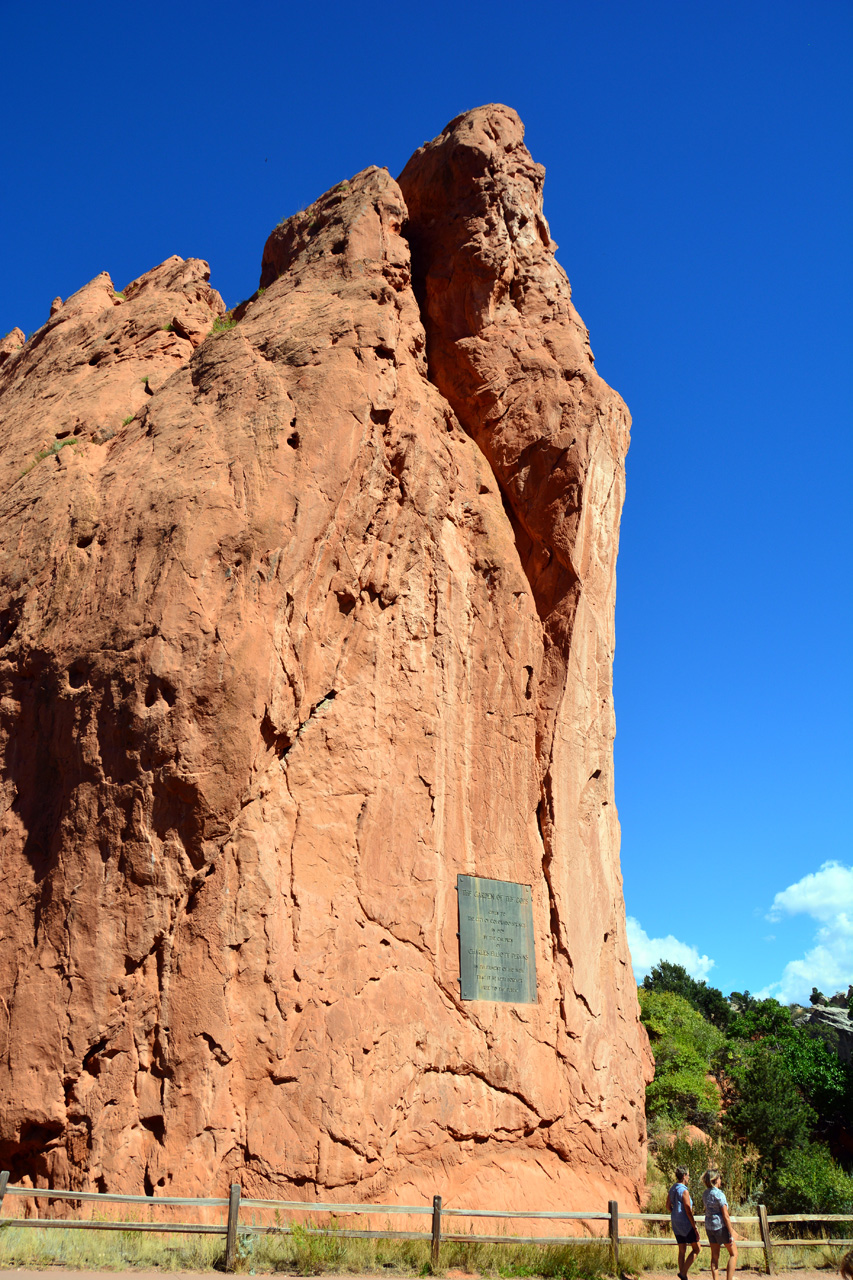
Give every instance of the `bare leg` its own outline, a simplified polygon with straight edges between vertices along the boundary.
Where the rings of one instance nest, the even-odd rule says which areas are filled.
[[[678,1244],[678,1274],[681,1275],[685,1272],[685,1264],[686,1244]]]
[[[737,1247],[733,1240],[726,1245],[729,1255],[726,1266],[726,1280],[733,1280],[737,1262]]]
[[[710,1266],[712,1280],[718,1280],[718,1268],[720,1245],[711,1243],[710,1246],[711,1257]]]
[[[681,1266],[682,1273],[686,1275],[690,1268],[699,1256],[701,1247],[699,1243],[693,1243],[691,1246],[691,1253],[685,1264]]]

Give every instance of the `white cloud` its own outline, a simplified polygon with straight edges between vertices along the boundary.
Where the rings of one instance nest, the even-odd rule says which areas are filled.
[[[821,921],[831,921],[840,913],[853,914],[853,867],[846,867],[836,861],[824,862],[819,871],[808,875],[775,896],[768,919],[779,920],[783,914],[807,914]]]
[[[669,935],[661,938],[650,938],[635,918],[627,917],[627,937],[635,977],[638,981],[663,959],[683,966],[694,979],[705,979],[715,962],[706,955],[700,956],[696,948]]]
[[[806,914],[819,923],[812,948],[801,958],[787,963],[779,981],[770,984],[757,995],[762,998],[773,995],[783,1003],[807,1003],[812,987],[816,986],[828,996],[845,989],[853,980],[853,867],[847,867],[836,861],[827,861],[819,869],[775,895],[768,919],[778,921],[785,915]]]

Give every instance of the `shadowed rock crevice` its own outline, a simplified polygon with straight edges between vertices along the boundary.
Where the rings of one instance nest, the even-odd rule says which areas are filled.
[[[429,375],[487,458],[501,490],[519,554],[543,629],[543,655],[537,688],[537,758],[541,792],[536,819],[543,846],[542,872],[548,888],[554,957],[565,985],[579,999],[593,971],[576,973],[564,939],[573,937],[567,820],[579,804],[580,778],[568,778],[560,738],[577,731],[578,696],[591,702],[582,719],[586,747],[611,753],[613,726],[610,674],[613,645],[614,569],[630,419],[623,403],[596,373],[585,327],[573,306],[568,280],[557,262],[542,208],[544,169],[533,161],[523,144],[523,127],[514,110],[496,104],[461,115],[413,156],[398,179],[407,204],[415,290],[426,331]],[[609,790],[600,807],[611,814],[595,824],[595,857],[610,862],[617,877],[618,828]],[[575,750],[572,766],[586,753]]]

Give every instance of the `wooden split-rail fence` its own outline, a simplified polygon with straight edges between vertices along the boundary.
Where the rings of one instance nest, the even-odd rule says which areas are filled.
[[[0,1245],[5,1227],[159,1232],[216,1235],[225,1237],[225,1270],[233,1271],[238,1257],[238,1239],[258,1234],[291,1234],[294,1224],[257,1225],[239,1221],[241,1209],[275,1211],[277,1216],[318,1213],[333,1215],[425,1215],[431,1218],[429,1231],[343,1229],[338,1226],[307,1228],[313,1233],[333,1232],[336,1237],[430,1241],[432,1270],[439,1268],[441,1242],[480,1244],[584,1245],[609,1243],[615,1275],[619,1273],[619,1252],[622,1245],[676,1246],[675,1237],[620,1235],[620,1221],[669,1223],[669,1214],[620,1212],[617,1201],[609,1201],[607,1211],[527,1211],[445,1208],[440,1195],[434,1197],[431,1205],[420,1206],[292,1202],[271,1199],[243,1198],[240,1184],[232,1184],[228,1198],[125,1195],[9,1185],[9,1172],[0,1172],[0,1214],[6,1196],[143,1206],[151,1210],[166,1207],[192,1207],[227,1210],[225,1222],[217,1224],[156,1221],[110,1221],[99,1218],[77,1219],[0,1217]],[[770,1223],[844,1223],[853,1228],[852,1215],[769,1215],[764,1205],[758,1205],[758,1216],[732,1216],[733,1224],[758,1224],[761,1240],[737,1239],[738,1248],[763,1250],[766,1272],[775,1275],[775,1249],[792,1246],[853,1246],[853,1238],[822,1238],[800,1239],[771,1237]],[[472,1219],[601,1222],[603,1233],[565,1236],[528,1236],[449,1232],[442,1223],[452,1218]]]

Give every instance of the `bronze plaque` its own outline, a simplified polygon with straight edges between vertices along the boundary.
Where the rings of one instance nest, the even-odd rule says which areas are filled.
[[[483,1000],[518,1003],[537,1003],[531,886],[473,876],[457,875],[459,929],[461,998],[465,1000]]]

